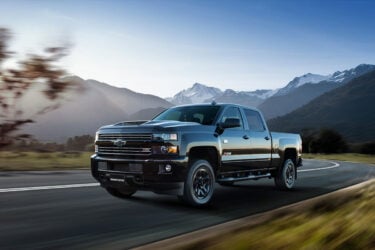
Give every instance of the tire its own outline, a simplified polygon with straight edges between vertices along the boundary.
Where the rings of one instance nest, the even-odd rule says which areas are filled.
[[[113,196],[118,198],[125,199],[130,198],[137,190],[137,189],[129,187],[120,189],[112,188],[110,187],[106,187],[108,188],[105,188],[107,192]]]
[[[292,189],[295,183],[296,177],[296,168],[294,162],[290,159],[286,159],[275,177],[275,184],[277,188],[284,190],[288,190]]]
[[[199,206],[203,206],[208,205],[212,198],[214,192],[215,178],[213,170],[210,163],[205,160],[198,160],[193,162],[189,170],[185,181],[184,188],[184,193],[183,200],[190,205],[198,207]]]

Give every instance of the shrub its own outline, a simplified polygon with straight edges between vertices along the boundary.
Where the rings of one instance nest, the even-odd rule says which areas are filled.
[[[364,143],[360,148],[360,153],[363,154],[375,154],[375,142],[367,142],[369,143]]]

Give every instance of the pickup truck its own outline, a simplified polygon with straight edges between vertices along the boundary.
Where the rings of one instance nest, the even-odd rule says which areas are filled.
[[[166,110],[149,121],[122,122],[102,127],[97,131],[95,141],[95,154],[91,156],[91,169],[93,177],[112,195],[119,198],[127,198],[131,196],[138,190],[147,190],[162,194],[171,194],[193,206],[201,206],[209,204],[213,196],[216,182],[227,187],[238,181],[253,180],[264,178],[273,178],[277,188],[289,190],[294,187],[297,176],[296,168],[302,165],[302,143],[301,138],[298,134],[280,133],[270,132],[261,113],[257,109],[231,104],[203,104],[176,106]]]

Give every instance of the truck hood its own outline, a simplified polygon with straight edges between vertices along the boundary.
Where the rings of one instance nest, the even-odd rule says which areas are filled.
[[[198,126],[202,126],[201,124],[193,122],[168,121],[133,121],[129,122],[125,121],[126,122],[122,122],[111,125],[107,125],[100,128],[100,130],[116,130],[125,131],[123,130],[130,131],[138,131],[142,130],[147,131],[154,131],[177,128]]]

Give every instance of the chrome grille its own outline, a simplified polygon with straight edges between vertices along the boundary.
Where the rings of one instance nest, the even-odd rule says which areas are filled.
[[[144,134],[136,133],[132,134],[122,133],[111,133],[109,134],[99,134],[99,140],[114,140],[119,139],[129,141],[148,141],[152,140],[152,134]]]

